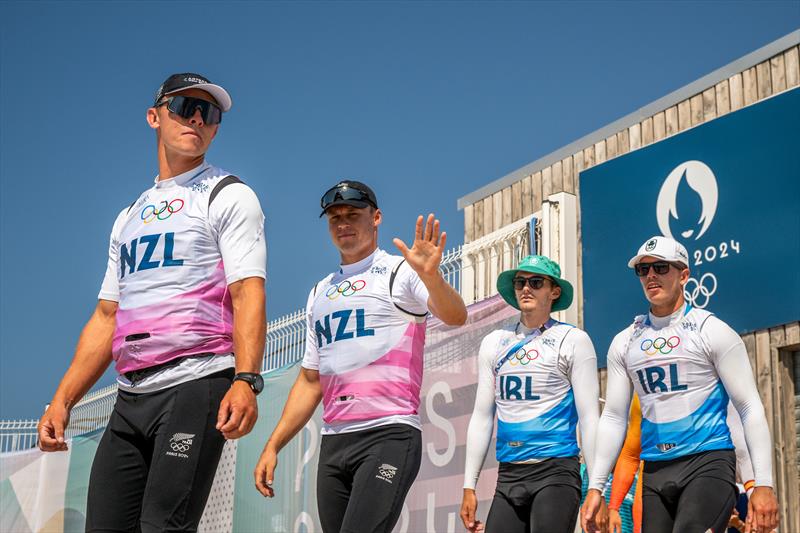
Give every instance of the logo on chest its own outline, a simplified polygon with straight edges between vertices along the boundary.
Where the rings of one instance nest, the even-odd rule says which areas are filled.
[[[660,337],[653,339],[648,338],[643,340],[640,345],[640,350],[649,356],[652,356],[658,354],[668,355],[681,344],[681,339],[675,335],[668,338]]]
[[[146,205],[142,210],[140,214],[140,218],[144,224],[169,219],[172,215],[181,211],[185,204],[184,199],[176,198],[169,201],[163,200],[158,205],[150,204]]]
[[[529,375],[522,375],[504,374],[499,376],[499,387],[500,399],[505,400],[512,400],[531,401],[540,399],[541,396],[533,393],[533,376]]]
[[[337,300],[340,296],[349,297],[366,288],[366,281],[360,279],[351,282],[350,280],[345,280],[335,285],[331,285],[325,292],[325,296],[330,300]]]

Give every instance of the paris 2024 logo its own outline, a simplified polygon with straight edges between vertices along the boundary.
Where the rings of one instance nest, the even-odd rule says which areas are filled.
[[[698,278],[691,276],[684,289],[685,298],[693,306],[702,309],[708,306],[718,287],[717,276],[709,270],[711,264],[731,257],[740,253],[740,243],[733,239],[711,244],[704,247],[698,245],[697,241],[707,232],[715,217],[719,201],[719,192],[717,180],[711,168],[701,161],[691,160],[682,163],[673,169],[664,180],[658,195],[656,207],[656,216],[659,229],[663,235],[684,242],[690,252],[691,270],[707,270]],[[678,193],[683,183],[699,198],[701,207],[699,217],[696,221],[681,219],[678,207]],[[672,227],[679,225],[684,230],[673,236]]]

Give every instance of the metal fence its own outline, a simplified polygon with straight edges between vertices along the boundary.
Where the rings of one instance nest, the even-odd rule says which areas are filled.
[[[530,249],[529,228],[526,224],[516,223],[483,239],[485,244],[459,246],[444,253],[440,269],[446,281],[462,294],[468,304],[488,297],[496,293],[492,283],[485,282],[500,269],[507,268],[510,263],[518,261]],[[300,360],[304,355],[306,336],[306,325],[305,308],[268,322],[264,357],[262,361],[262,372],[268,372]],[[116,385],[111,385],[90,393],[73,408],[67,432],[67,438],[96,431],[105,427],[116,399]],[[36,430],[38,420],[0,420],[0,453],[17,451],[35,447],[38,441]]]

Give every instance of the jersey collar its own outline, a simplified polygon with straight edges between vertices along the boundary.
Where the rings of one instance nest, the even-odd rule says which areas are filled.
[[[156,189],[157,188],[164,188],[174,186],[182,186],[202,174],[212,166],[204,160],[200,165],[183,173],[166,180],[159,180],[158,174],[154,179]]]
[[[693,307],[685,301],[682,307],[670,315],[662,317],[657,317],[650,312],[649,311],[644,325],[653,326],[657,328],[661,328],[673,325],[677,323],[685,317]]]
[[[344,265],[340,265],[339,273],[346,276],[362,272],[376,260],[380,255],[384,253],[379,247],[375,251],[365,258],[355,263]]]

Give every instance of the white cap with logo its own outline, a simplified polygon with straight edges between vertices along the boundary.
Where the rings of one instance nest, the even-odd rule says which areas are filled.
[[[666,261],[682,263],[688,267],[689,263],[688,253],[686,249],[683,245],[671,238],[662,236],[654,236],[646,241],[639,249],[636,256],[629,260],[628,265],[632,269],[642,258],[650,256],[658,258]]]

